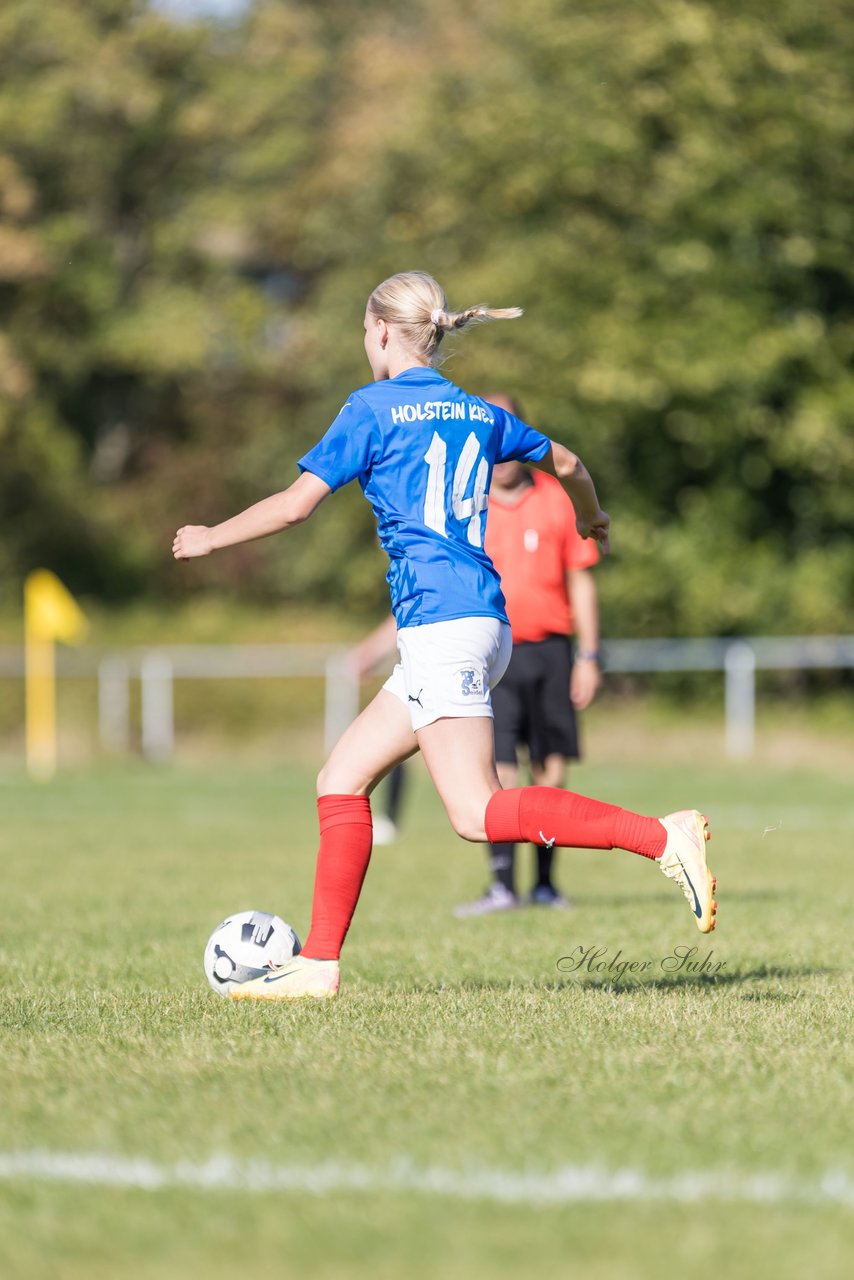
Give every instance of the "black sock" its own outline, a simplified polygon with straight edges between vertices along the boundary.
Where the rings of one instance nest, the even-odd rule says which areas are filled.
[[[514,883],[515,847],[514,843],[499,843],[489,845],[489,859],[494,881],[503,885],[507,890],[515,895]]]
[[[537,870],[537,876],[536,887],[544,887],[553,888],[552,881],[552,873],[554,861],[555,851],[553,846],[536,846]]]
[[[396,766],[389,775],[387,780],[386,801],[386,813],[391,822],[397,825],[405,782],[405,769],[402,764]]]

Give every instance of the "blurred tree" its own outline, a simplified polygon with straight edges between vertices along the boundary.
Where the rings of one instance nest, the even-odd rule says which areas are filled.
[[[8,0],[0,14],[0,421],[3,581],[12,582],[37,559],[52,564],[75,588],[110,593],[185,590],[164,554],[176,522],[214,518],[292,478],[294,459],[323,431],[351,387],[368,378],[359,332],[365,297],[382,276],[414,265],[435,272],[456,303],[523,304],[526,318],[465,339],[447,371],[472,390],[506,389],[521,397],[530,419],[576,447],[592,468],[615,523],[615,556],[600,578],[609,634],[850,630],[854,626],[852,297],[851,30],[843,0],[703,4],[672,0],[580,6],[567,0],[416,0],[407,4],[257,0],[239,22],[175,24],[132,0]],[[382,568],[366,504],[347,492],[292,536],[203,562],[193,580],[259,596],[317,594],[358,610],[382,604]]]
[[[0,351],[0,429],[4,459],[0,485],[7,590],[36,562],[52,565],[72,587],[116,598],[175,581],[165,554],[177,514],[190,493],[207,516],[241,496],[239,450],[261,419],[269,426],[290,394],[285,354],[292,337],[285,319],[300,285],[293,273],[271,270],[255,205],[259,186],[266,194],[266,208],[310,150],[312,109],[305,88],[325,56],[313,48],[311,17],[297,10],[267,16],[290,66],[284,78],[261,33],[240,42],[212,25],[174,25],[137,0],[98,0],[87,4],[45,0],[9,0],[0,13],[0,305],[4,334]],[[267,146],[266,158],[243,144],[257,134]],[[211,566],[211,580],[233,575],[234,566]]]
[[[528,316],[517,326],[467,340],[456,367],[466,384],[485,389],[497,380],[521,397],[531,418],[576,446],[592,467],[615,518],[615,560],[601,576],[608,629],[613,633],[850,629],[854,623],[851,493],[854,476],[852,317],[850,114],[851,33],[843,5],[755,4],[617,3],[580,9],[561,0],[536,0],[523,7],[507,3],[418,5],[355,32],[306,219],[306,245],[323,269],[323,310],[329,316],[348,289],[370,287],[361,264],[371,263],[375,276],[414,262],[436,271],[460,304],[479,298],[526,305]]]

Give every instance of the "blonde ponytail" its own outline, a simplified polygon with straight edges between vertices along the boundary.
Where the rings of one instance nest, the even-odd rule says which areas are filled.
[[[382,282],[373,292],[368,302],[368,308],[377,317],[398,328],[404,343],[416,356],[435,367],[440,363],[438,349],[445,332],[462,331],[476,324],[494,320],[517,318],[523,314],[520,308],[491,308],[484,305],[477,305],[460,312],[449,311],[445,293],[434,278],[423,272],[413,271],[395,275]]]
[[[463,331],[475,324],[492,320],[519,318],[523,313],[522,308],[490,308],[484,305],[476,305],[458,313],[442,310],[432,313],[431,317],[438,328],[444,331],[458,330]]]

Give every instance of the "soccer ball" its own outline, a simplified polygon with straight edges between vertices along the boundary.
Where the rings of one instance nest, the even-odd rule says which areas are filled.
[[[204,968],[210,987],[221,995],[227,996],[230,988],[259,977],[267,972],[284,964],[301,950],[301,944],[292,927],[279,917],[263,911],[244,911],[229,916],[214,930],[207,943],[204,955]]]

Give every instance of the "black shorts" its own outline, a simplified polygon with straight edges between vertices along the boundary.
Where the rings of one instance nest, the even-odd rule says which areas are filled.
[[[572,647],[568,637],[555,635],[542,641],[516,644],[506,673],[491,694],[494,717],[496,760],[501,763],[517,763],[517,747],[526,746],[531,761],[540,764],[550,755],[558,754],[567,759],[577,759],[580,755],[575,711],[570,700],[569,688],[572,663]]]

